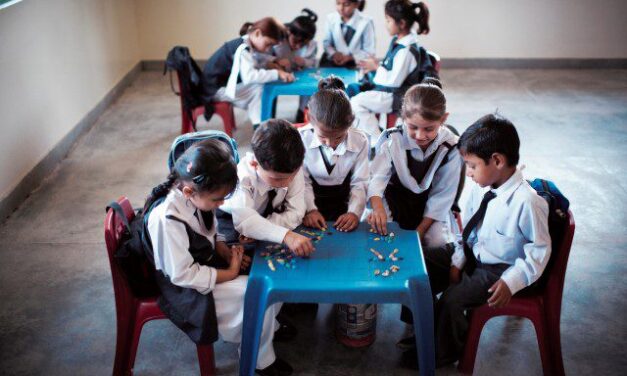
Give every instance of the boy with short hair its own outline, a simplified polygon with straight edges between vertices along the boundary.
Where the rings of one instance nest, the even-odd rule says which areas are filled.
[[[466,210],[464,228],[457,246],[443,249],[424,250],[433,295],[443,292],[435,304],[436,367],[456,362],[460,357],[464,346],[468,323],[464,311],[487,303],[493,307],[502,307],[508,304],[512,295],[538,280],[547,265],[551,250],[551,241],[548,229],[548,205],[527,182],[517,168],[520,142],[514,125],[507,119],[491,114],[481,118],[468,128],[461,137],[458,144],[467,168],[466,174],[478,184],[471,188]],[[415,360],[416,354],[415,350],[404,353],[404,357]]]
[[[252,143],[253,153],[248,153],[238,164],[239,185],[231,198],[229,198],[221,208],[223,212],[219,214],[221,233],[227,234],[227,240],[236,240],[229,229],[230,225],[228,217],[232,216],[233,227],[245,240],[247,238],[285,244],[299,256],[307,256],[314,250],[311,239],[291,231],[300,224],[305,214],[304,192],[305,188],[302,166],[305,150],[298,131],[287,120],[271,119],[260,125],[253,134]]]

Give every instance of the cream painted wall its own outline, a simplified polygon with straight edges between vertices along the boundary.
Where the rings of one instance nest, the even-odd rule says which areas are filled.
[[[620,0],[434,0],[426,2],[431,10],[431,34],[422,38],[423,44],[446,58],[627,58],[627,1]],[[171,46],[180,44],[189,46],[193,56],[198,59],[205,59],[225,41],[234,38],[243,22],[260,18],[270,14],[285,22],[291,20],[305,5],[317,12],[321,20],[334,9],[335,0],[136,0],[137,8],[140,44],[142,48],[141,58],[145,60],[163,60]],[[384,27],[383,5],[386,0],[367,0],[365,12],[375,19],[378,55],[383,56],[390,38]],[[323,32],[319,32],[316,39],[321,40]],[[318,23],[319,30],[323,30],[323,22]]]
[[[6,197],[32,168],[38,164],[53,148],[140,60],[137,31],[135,1],[125,0],[25,0],[0,11],[0,200]]]

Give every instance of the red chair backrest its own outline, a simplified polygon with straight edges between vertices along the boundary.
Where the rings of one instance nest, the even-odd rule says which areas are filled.
[[[109,209],[106,215],[104,226],[105,241],[110,264],[114,288],[114,292],[117,304],[126,298],[132,298],[132,293],[129,284],[115,258],[115,254],[119,246],[122,236],[126,229],[124,223],[121,218],[117,215],[113,209]],[[122,196],[117,201],[123,209],[127,219],[130,223],[134,219],[135,213],[128,198]]]
[[[566,226],[561,239],[552,239],[553,242],[557,242],[552,248],[551,260],[547,268],[543,273],[548,273],[546,283],[543,294],[547,302],[554,304],[558,304],[557,308],[561,308],[561,303],[564,283],[568,260],[575,230],[575,221],[572,213],[569,209],[567,216]]]

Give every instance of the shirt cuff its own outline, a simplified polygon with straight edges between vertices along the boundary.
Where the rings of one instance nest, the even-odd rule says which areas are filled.
[[[357,199],[353,199],[349,201],[348,212],[354,213],[358,218],[361,218],[365,209],[365,202],[361,202],[361,200]]]
[[[514,266],[512,266],[503,273],[501,277],[507,285],[510,290],[512,295],[513,295],[527,286],[527,279],[525,275],[519,270]]]
[[[217,269],[216,269],[212,267],[208,267],[210,271],[210,275],[209,286],[206,290],[202,291],[198,291],[202,294],[205,295],[209,293],[214,290],[216,284],[217,274]]]

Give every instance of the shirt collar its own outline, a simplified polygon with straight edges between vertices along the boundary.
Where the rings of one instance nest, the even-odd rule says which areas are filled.
[[[341,24],[344,24],[349,26],[353,28],[354,29],[356,29],[356,26],[360,18],[360,11],[356,9],[353,14],[351,18],[346,22],[343,21],[341,16],[340,15],[340,20]]]
[[[433,153],[443,142],[446,135],[444,131],[443,126],[441,126],[435,138],[428,147],[426,151],[423,152],[425,155]],[[406,125],[403,122],[403,131],[404,149],[408,150],[417,149],[422,150],[418,144],[414,140],[409,137],[409,133]]]
[[[400,44],[406,46],[408,46],[412,44],[417,42],[417,34],[413,31],[407,35],[401,38],[398,38],[395,43]]]
[[[522,172],[517,168],[513,175],[504,183],[496,189],[490,189],[497,195],[496,199],[507,201],[520,185],[524,181],[523,177]]]
[[[184,195],[178,188],[174,188],[170,190],[166,199],[173,205],[176,211],[175,215],[182,220],[186,221],[192,218],[197,209]]]

